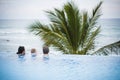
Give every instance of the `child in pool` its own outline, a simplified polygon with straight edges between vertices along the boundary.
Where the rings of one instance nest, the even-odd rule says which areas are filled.
[[[36,51],[36,49],[34,48],[32,49],[31,50],[31,55],[32,57],[36,57],[37,56]]]

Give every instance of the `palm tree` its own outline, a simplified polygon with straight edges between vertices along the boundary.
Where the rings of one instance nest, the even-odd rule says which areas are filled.
[[[120,41],[116,41],[118,42],[115,42],[111,44],[105,46],[99,49],[92,54],[93,55],[112,55],[110,54],[114,55],[112,54],[116,55],[120,55]]]
[[[94,41],[96,37],[100,31],[100,26],[97,26],[97,21],[100,16],[101,16],[100,9],[102,2],[99,3],[93,10],[90,16],[87,11],[83,11],[83,12],[78,9],[78,7],[73,3],[75,2],[67,2],[63,7],[62,9],[56,9],[55,7],[54,11],[46,11],[50,20],[50,24],[46,25],[38,21],[34,23],[30,26],[30,32],[32,32],[36,35],[40,36],[46,45],[50,46],[50,45],[54,47],[58,50],[61,51],[66,54],[87,54],[94,46]]]

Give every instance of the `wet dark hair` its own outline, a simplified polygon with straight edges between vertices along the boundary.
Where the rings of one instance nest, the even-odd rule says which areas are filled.
[[[25,52],[25,50],[24,46],[19,46],[17,54],[21,54],[24,50]]]
[[[48,54],[49,52],[49,48],[46,46],[43,47],[43,52],[44,54]]]

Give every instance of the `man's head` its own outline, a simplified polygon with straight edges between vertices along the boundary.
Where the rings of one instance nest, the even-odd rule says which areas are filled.
[[[49,48],[46,46],[44,46],[43,49],[43,54],[48,54],[49,52]]]

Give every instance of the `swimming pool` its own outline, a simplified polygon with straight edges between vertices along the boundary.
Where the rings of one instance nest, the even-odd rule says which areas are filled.
[[[12,57],[14,56],[12,55],[6,56],[2,54],[2,56],[0,53],[0,80],[120,80],[120,56],[89,56],[71,55],[50,55],[50,59],[48,60],[44,60],[43,61],[42,56],[40,56],[34,59],[30,57],[32,56],[26,56],[26,58],[22,60],[18,59],[17,56]]]

